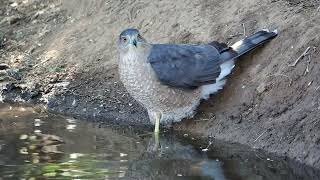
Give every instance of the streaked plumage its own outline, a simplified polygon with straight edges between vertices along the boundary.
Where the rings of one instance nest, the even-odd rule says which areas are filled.
[[[199,104],[201,99],[206,99],[212,94],[223,88],[226,82],[225,77],[230,74],[234,66],[234,60],[245,53],[273,38],[277,35],[277,31],[271,32],[264,30],[260,31],[236,43],[230,47],[223,43],[213,42],[208,44],[198,45],[176,44],[149,44],[144,40],[136,29],[127,29],[120,34],[119,41],[119,52],[120,56],[119,65],[119,71],[122,82],[130,94],[148,110],[149,115],[151,122],[156,122],[157,114],[161,114],[161,123],[168,123],[181,120],[183,118],[193,116],[196,108]]]

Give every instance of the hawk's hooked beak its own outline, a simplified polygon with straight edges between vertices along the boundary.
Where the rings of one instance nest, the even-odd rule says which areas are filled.
[[[137,41],[134,39],[132,42],[132,43],[136,48],[137,46]]]

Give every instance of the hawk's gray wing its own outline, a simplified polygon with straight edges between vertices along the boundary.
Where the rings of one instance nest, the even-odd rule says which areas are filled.
[[[238,54],[230,48],[225,44],[216,42],[211,43],[206,45],[186,45],[164,44],[154,44],[151,49],[150,53],[148,57],[148,62],[150,63],[158,78],[162,83],[170,86],[188,89],[196,88],[202,85],[214,83],[219,76],[221,71],[220,64],[227,60],[231,59]]]

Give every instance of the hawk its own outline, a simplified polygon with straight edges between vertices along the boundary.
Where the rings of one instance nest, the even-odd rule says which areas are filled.
[[[179,121],[184,118],[193,116],[197,107],[202,99],[208,99],[210,95],[215,93],[222,88],[226,83],[226,76],[230,74],[235,65],[234,64],[235,60],[246,53],[267,42],[277,36],[277,31],[261,30],[237,42],[231,46],[216,41],[206,44],[153,44],[146,41],[141,35],[137,29],[126,29],[119,35],[118,44],[118,49],[120,57],[119,62],[119,70],[120,78],[125,87],[132,97],[143,105],[147,109],[150,121],[155,124],[155,133],[159,133],[159,123],[165,124]]]

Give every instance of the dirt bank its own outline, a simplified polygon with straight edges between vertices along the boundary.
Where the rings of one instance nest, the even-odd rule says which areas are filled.
[[[7,64],[1,66],[0,75],[2,90],[1,100],[8,102],[14,101],[19,102],[42,103],[51,110],[85,118],[101,119],[110,122],[148,125],[147,113],[125,91],[117,75],[117,61],[116,40],[120,31],[128,27],[138,27],[149,41],[165,43],[169,42],[190,43],[208,42],[214,40],[232,43],[255,31],[266,27],[278,29],[280,33],[277,38],[262,48],[240,59],[233,74],[229,77],[228,84],[225,89],[202,104],[195,118],[175,125],[175,128],[185,130],[205,136],[211,136],[223,140],[238,142],[290,157],[320,169],[320,62],[319,58],[320,26],[320,2],[316,0],[268,0],[262,2],[258,0],[204,0],[192,1],[178,0],[174,1],[166,0],[156,2],[149,0],[142,1],[62,0],[5,0],[0,2],[0,63]],[[309,54],[293,67],[289,66],[309,47]]]

